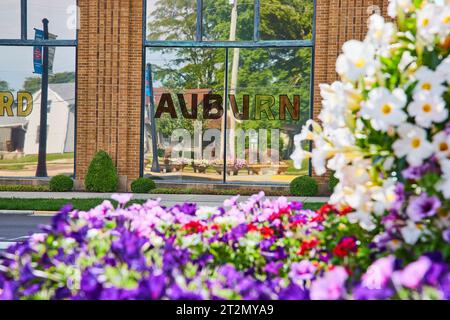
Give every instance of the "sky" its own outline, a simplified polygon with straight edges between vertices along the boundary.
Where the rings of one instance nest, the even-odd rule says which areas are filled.
[[[70,10],[71,6],[75,5],[76,0],[28,0],[28,39],[34,39],[34,28],[42,28],[42,19],[46,18],[50,20],[49,27],[50,32],[57,35],[59,39],[75,39],[76,32],[75,28],[68,27],[68,22],[73,21]],[[17,90],[21,89],[25,78],[33,75],[33,51],[32,47],[0,47],[0,79],[8,82],[13,89]],[[0,38],[5,39],[20,38],[20,0],[0,0],[1,5],[0,10]],[[75,48],[57,48],[54,63],[54,72],[75,71]]]

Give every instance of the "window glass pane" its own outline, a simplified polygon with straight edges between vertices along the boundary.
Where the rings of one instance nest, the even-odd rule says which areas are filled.
[[[197,13],[197,0],[147,0],[147,40],[176,40],[180,41],[185,40],[195,40]]]
[[[308,164],[307,160],[301,170],[296,170],[290,157],[294,149],[294,136],[300,132],[302,127],[309,118],[310,112],[310,89],[311,51],[308,47],[304,49],[235,49],[230,51],[229,82],[230,103],[228,112],[229,116],[227,128],[227,163],[229,174],[226,181],[267,184],[289,184],[295,177],[308,174]]]
[[[49,21],[49,32],[57,37],[58,40],[76,39],[76,0],[28,0],[28,7],[27,11],[28,17],[28,39],[34,39],[34,29],[43,29],[42,19],[47,18]]]
[[[19,39],[21,36],[21,25],[20,0],[2,0],[1,4],[0,15],[0,39]]]
[[[225,63],[225,49],[212,49],[183,48],[162,50],[152,49],[147,49],[147,62],[152,71],[152,88],[147,88],[146,92],[145,135],[144,145],[145,157],[145,174],[161,180],[189,182],[194,181],[223,181],[222,169],[214,167],[223,159],[222,134],[224,110],[223,106]],[[154,105],[156,122],[155,131],[156,136],[152,138],[152,125],[151,106],[152,102]]]
[[[246,41],[253,40],[254,26],[254,0],[203,0],[203,40],[208,41],[222,41],[237,40]]]
[[[313,18],[314,7],[313,0],[261,0],[261,9],[260,36],[261,40],[304,40],[312,38]]]
[[[41,76],[33,73],[33,47],[0,47],[0,93],[1,97],[0,101],[7,105],[0,117],[0,176],[17,177],[34,177],[36,172],[40,135],[38,128],[40,124],[40,100]],[[49,177],[59,174],[73,175],[74,165],[75,101],[75,48],[56,48],[53,66],[53,72],[49,78],[48,100],[50,104],[47,125],[47,169]],[[31,97],[20,99],[20,94]],[[21,115],[18,110],[24,110]]]

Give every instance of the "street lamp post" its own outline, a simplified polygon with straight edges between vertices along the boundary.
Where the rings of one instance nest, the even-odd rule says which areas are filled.
[[[44,46],[43,49],[42,72],[41,91],[40,121],[39,138],[39,149],[37,169],[36,173],[36,177],[47,177],[46,157],[47,149],[47,115],[48,93],[48,80],[49,50],[48,46]],[[43,22],[44,40],[49,40],[49,27],[48,29],[49,22],[48,18],[41,21]]]

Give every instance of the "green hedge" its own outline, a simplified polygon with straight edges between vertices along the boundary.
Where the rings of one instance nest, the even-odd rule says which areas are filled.
[[[48,186],[44,186],[26,185],[0,185],[0,191],[5,192],[7,191],[12,192],[49,192],[50,190]]]
[[[63,175],[58,175],[52,178],[51,179],[49,185],[51,191],[54,192],[65,192],[72,191],[74,186],[74,182],[73,181],[70,177]]]
[[[148,178],[141,178],[134,180],[131,185],[131,189],[133,193],[148,193],[156,188],[156,185],[154,181]]]
[[[86,191],[93,192],[116,192],[119,184],[119,180],[116,168],[111,158],[107,152],[103,151],[99,151],[94,157],[89,166],[88,171],[85,178],[85,183]]]
[[[315,179],[312,178],[308,176],[301,176],[303,177],[298,177],[293,180],[290,185],[290,191],[292,195],[297,196],[317,196],[319,192],[318,184]]]

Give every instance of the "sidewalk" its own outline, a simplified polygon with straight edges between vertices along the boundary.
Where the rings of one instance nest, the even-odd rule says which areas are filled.
[[[219,206],[223,204],[224,200],[231,198],[231,196],[213,195],[194,195],[190,194],[186,195],[174,194],[176,195],[166,194],[161,195],[153,194],[133,194],[133,199],[143,200],[160,198],[163,205],[169,206],[181,203],[188,202],[190,203],[194,202],[201,206]],[[110,199],[113,193],[95,193],[67,192],[63,193],[43,192],[0,192],[0,198],[33,199]],[[326,197],[287,197],[291,201],[297,201],[307,203],[324,203],[330,200]],[[244,201],[250,197],[241,195],[240,202]],[[275,199],[278,197],[267,197],[271,199]]]

